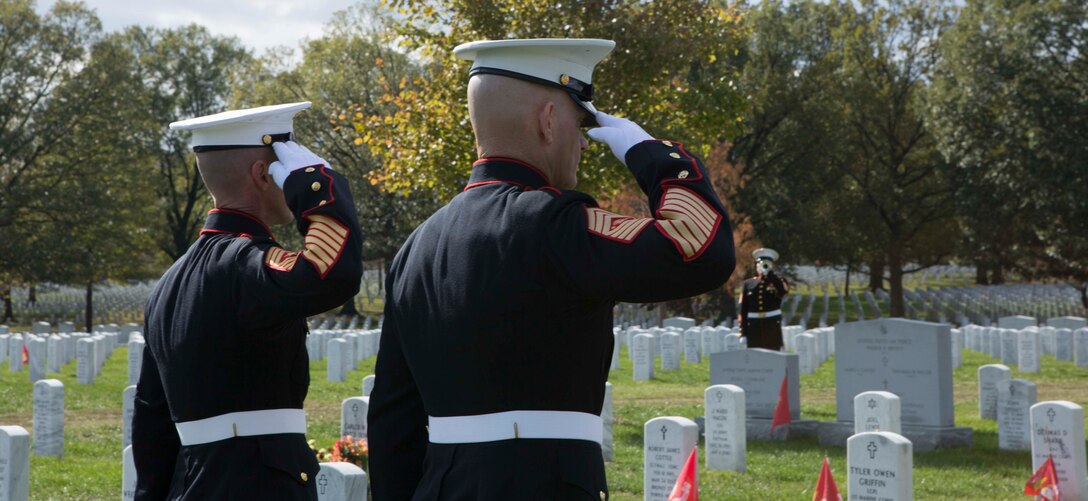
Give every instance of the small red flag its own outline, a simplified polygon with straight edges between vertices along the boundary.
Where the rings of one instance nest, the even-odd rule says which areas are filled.
[[[698,487],[696,474],[697,456],[697,446],[692,451],[684,465],[673,489],[666,501],[698,501]]]
[[[787,370],[782,381],[780,389],[777,403],[775,408],[771,425],[771,433],[777,427],[783,425],[787,425],[791,423],[790,408],[787,385],[788,375],[788,370]]]
[[[822,468],[819,475],[813,497],[813,501],[842,501],[842,498],[837,488],[829,466],[828,458],[825,456]]]
[[[1039,496],[1045,501],[1060,501],[1061,497],[1058,485],[1058,479],[1055,466],[1052,457],[1049,457],[1030,478],[1026,484],[1024,490],[1024,495],[1032,495]]]
[[[29,356],[27,346],[24,344],[22,347],[21,363],[26,366],[29,362]]]

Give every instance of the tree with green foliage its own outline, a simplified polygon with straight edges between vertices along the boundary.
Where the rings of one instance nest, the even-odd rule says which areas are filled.
[[[1014,270],[1027,279],[1052,278],[1072,281],[1084,292],[1088,278],[1088,136],[1088,2],[1084,0],[1001,1],[968,0],[954,26],[940,38],[943,61],[934,77],[932,116],[944,154],[955,164],[957,182],[963,185],[957,207],[967,240],[963,254],[998,278],[1004,269]]]
[[[197,237],[207,210],[211,208],[211,200],[204,186],[188,143],[189,133],[168,130],[170,122],[224,111],[230,103],[232,84],[236,81],[238,72],[245,68],[252,57],[236,38],[213,35],[204,27],[193,24],[184,27],[168,29],[133,27],[127,29],[123,35],[125,44],[137,55],[139,70],[136,77],[148,95],[146,115],[151,119],[144,128],[132,128],[132,133],[144,143],[144,147],[155,152],[154,165],[157,183],[154,189],[158,193],[163,222],[155,225],[157,246],[173,260],[183,255]]]
[[[942,4],[919,0],[867,1],[857,2],[766,2],[752,13],[752,34],[741,86],[753,98],[744,133],[736,141],[734,155],[750,177],[739,195],[741,210],[751,216],[758,237],[794,261],[853,266],[863,262],[883,262],[889,273],[892,316],[903,316],[903,274],[950,258],[957,231],[953,218],[955,186],[950,181],[949,168],[925,122],[927,80],[938,57],[934,42],[950,21],[950,10]]]
[[[382,81],[381,105],[393,108],[393,114],[369,114],[353,123],[359,135],[383,165],[371,173],[371,179],[388,190],[404,192],[419,190],[447,200],[463,186],[476,155],[466,102],[466,85],[469,63],[453,57],[453,47],[473,40],[550,37],[582,37],[615,39],[618,48],[594,71],[594,103],[600,110],[627,115],[658,136],[683,139],[694,152],[704,155],[723,138],[734,133],[743,101],[730,85],[737,75],[734,59],[744,33],[738,9],[719,1],[679,0],[656,2],[621,0],[578,2],[556,8],[555,3],[541,0],[480,2],[387,0],[381,5],[390,10],[390,37],[421,59],[422,75]],[[579,175],[581,190],[609,195],[628,182],[630,177],[605,148],[596,147],[584,153]]]

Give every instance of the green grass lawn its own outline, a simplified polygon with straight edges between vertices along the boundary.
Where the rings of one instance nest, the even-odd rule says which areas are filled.
[[[127,352],[121,347],[110,357],[95,385],[76,385],[75,362],[66,365],[59,374],[48,375],[65,383],[65,453],[63,458],[31,457],[31,500],[117,499],[121,492],[121,394],[127,383]],[[916,500],[1023,500],[1022,487],[1031,473],[1030,453],[998,451],[996,422],[977,418],[977,366],[998,361],[977,353],[965,352],[964,367],[954,372],[956,425],[974,428],[974,447],[914,454],[914,488]],[[620,369],[613,372],[615,462],[607,463],[608,480],[615,500],[642,499],[642,432],[645,421],[660,416],[681,416],[692,418],[703,413],[702,394],[709,381],[709,360],[697,365],[685,364],[680,371],[656,372],[653,382],[632,382],[632,366],[624,349]],[[846,483],[845,448],[823,447],[813,439],[784,442],[748,441],[747,474],[706,470],[701,455],[699,473],[701,497],[706,500],[810,500],[822,459],[827,454],[837,483],[845,495]],[[374,357],[365,361],[342,383],[327,382],[324,361],[311,364],[312,383],[306,405],[310,438],[327,447],[336,440],[339,429],[339,407],[341,399],[361,393],[361,378],[373,372]],[[1083,406],[1088,405],[1088,369],[1077,369],[1072,363],[1044,356],[1042,373],[1014,375],[1037,383],[1039,400],[1069,400]],[[25,372],[8,373],[6,363],[0,370],[0,425],[20,425],[32,432],[32,389]],[[833,359],[824,364],[815,375],[802,375],[802,418],[831,421],[835,418]]]

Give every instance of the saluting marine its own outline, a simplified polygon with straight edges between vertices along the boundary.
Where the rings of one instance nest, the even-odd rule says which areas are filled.
[[[314,479],[320,468],[305,439],[306,423],[303,406],[309,383],[305,318],[340,305],[357,293],[361,276],[361,233],[348,183],[323,160],[292,140],[294,115],[311,104],[306,102],[233,111],[172,123],[171,129],[190,130],[200,173],[215,203],[197,240],[163,275],[149,298],[145,318],[146,343],[136,396],[133,423],[133,450],[137,476],[136,500],[318,499]],[[293,221],[306,243],[301,251],[287,251],[276,242],[268,226]]]
[[[768,248],[760,248],[753,252],[756,262],[757,276],[743,281],[740,318],[741,336],[747,338],[747,348],[764,348],[772,350],[779,350],[784,346],[781,325],[781,307],[784,297],[789,291],[788,282],[774,272],[774,264],[779,256],[777,252]]]
[[[727,213],[712,188],[702,163],[678,143],[656,140],[631,121],[596,112],[592,104],[592,68],[614,48],[612,40],[540,39],[471,42],[453,49],[458,58],[472,60],[467,99],[479,155],[464,190],[413,232],[393,261],[388,277],[385,316],[369,410],[370,478],[374,500],[495,499],[607,499],[608,493],[601,448],[602,422],[600,417],[613,346],[613,307],[616,301],[655,302],[691,296],[719,287],[734,269],[733,237]],[[580,156],[589,144],[579,127],[599,123],[588,135],[607,144],[617,158],[627,166],[647,196],[654,218],[629,217],[601,209],[591,196],[574,190]]]

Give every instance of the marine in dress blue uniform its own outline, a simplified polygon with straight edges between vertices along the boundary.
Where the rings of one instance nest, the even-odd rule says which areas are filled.
[[[788,282],[774,271],[774,263],[779,257],[777,252],[772,249],[762,248],[754,251],[758,275],[743,282],[740,318],[741,330],[740,334],[747,339],[747,348],[762,348],[779,351],[783,346],[781,305],[785,296],[789,291]]]
[[[290,140],[292,116],[309,102],[228,112],[170,124],[172,128],[193,130],[193,145],[202,174],[216,202],[196,242],[161,278],[146,305],[145,344],[133,419],[133,450],[138,479],[136,500],[318,499],[314,481],[319,466],[305,439],[306,424],[302,409],[309,382],[305,318],[340,305],[358,292],[361,273],[361,233],[347,182],[324,161]],[[293,215],[306,246],[298,252],[282,248],[265,223],[287,223]],[[223,172],[208,172],[218,168],[242,169],[240,178],[224,187]],[[223,165],[224,158],[259,158],[250,165]],[[243,195],[256,202],[251,210],[234,206]]]
[[[372,496],[376,500],[608,499],[601,445],[602,425],[600,417],[613,346],[613,306],[617,301],[652,302],[691,296],[718,287],[731,274],[735,263],[731,225],[700,161],[677,142],[655,140],[633,122],[596,112],[590,103],[592,68],[615,44],[601,40],[514,40],[466,44],[454,52],[474,61],[469,87],[469,103],[480,156],[463,191],[414,231],[395,258],[388,276],[385,316],[368,419]],[[607,144],[629,168],[648,199],[654,217],[630,217],[602,209],[590,195],[573,190],[579,150],[569,166],[544,165],[553,155],[524,147],[538,140],[541,150],[555,146],[540,138],[556,135],[587,145],[578,121],[599,123],[588,135]],[[489,155],[489,150],[504,151],[503,130],[487,129],[488,114],[504,114],[504,94],[514,90],[528,102],[546,96],[527,111],[530,133],[517,148],[506,148],[507,156]],[[549,105],[570,115],[548,115]]]

